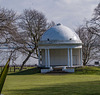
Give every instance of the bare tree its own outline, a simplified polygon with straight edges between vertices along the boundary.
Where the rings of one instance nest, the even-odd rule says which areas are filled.
[[[94,8],[93,18],[89,21],[88,25],[89,25],[90,28],[91,26],[92,31],[90,32],[98,36],[97,40],[98,38],[97,42],[98,40],[97,47],[96,48],[100,51],[100,1],[99,3],[95,9]],[[100,56],[100,52],[99,51],[98,54],[98,58]]]
[[[52,22],[48,22],[47,25],[47,29],[46,30],[56,25],[54,21],[50,21]]]
[[[16,35],[17,28],[16,23],[16,19],[18,18],[16,14],[13,10],[9,10],[4,8],[0,8],[0,44],[9,43],[9,42],[12,38],[13,40]]]
[[[99,55],[98,57],[98,53],[99,51],[97,47],[98,47],[98,36],[92,33],[94,30],[93,28],[89,27],[87,21],[86,24],[84,26],[80,26],[76,31],[78,34],[83,43],[82,52],[83,50],[83,64],[85,65],[89,63],[87,62],[94,60],[94,59],[98,59]]]
[[[82,40],[83,44],[83,64],[86,65],[90,60],[94,60],[95,59],[99,60],[100,59],[99,55],[100,57],[100,51],[99,53],[100,49],[99,46],[100,48],[100,2],[94,10],[93,18],[89,21],[86,21],[85,25],[81,26],[76,30],[79,35],[81,40]]]
[[[93,31],[91,32],[99,36],[100,38],[100,2],[94,10],[93,17],[89,22],[89,25],[92,29]]]
[[[94,23],[97,27],[98,28],[100,29],[100,2],[94,10],[94,17],[91,19],[95,22]]]
[[[39,12],[35,10],[24,10],[23,14],[19,16],[17,16],[15,12],[13,10],[9,10],[4,8],[1,8],[0,11],[0,44],[3,45],[8,45],[5,47],[11,48],[9,49],[13,48],[13,52],[14,51],[12,55],[12,57],[13,55],[12,60],[15,61],[15,56],[13,56],[17,52],[21,52],[23,54],[27,55],[26,59],[23,62],[21,68],[22,69],[24,65],[28,60],[31,57],[38,58],[38,41],[39,41],[42,34],[49,28],[54,25],[54,22],[48,23],[46,18],[43,13]],[[34,57],[32,54],[32,53],[35,55]],[[10,51],[6,52],[7,53]],[[3,50],[2,52],[4,52]]]
[[[48,23],[47,24],[47,20],[43,13],[39,12],[36,10],[31,10],[25,9],[22,15],[21,16],[19,25],[20,29],[22,32],[20,32],[21,36],[21,40],[22,38],[20,45],[22,45],[23,48],[21,48],[21,52],[23,52],[27,54],[27,56],[25,60],[23,62],[20,70],[22,70],[22,69],[24,65],[32,55],[33,52],[38,58],[38,41],[39,41],[42,34],[50,27],[54,25],[54,22]]]
[[[16,41],[16,40],[19,36],[18,37],[17,25],[17,21],[19,17],[20,16],[17,16],[15,12],[13,10],[9,10],[4,8],[0,8],[0,47],[5,46],[7,48],[9,48],[15,46],[15,43],[17,46]],[[3,49],[0,50],[2,53],[0,53],[2,56],[8,55],[8,52],[9,54],[13,51],[10,49],[6,51]],[[12,50],[15,51],[15,49]],[[14,57],[13,55],[12,59]],[[3,60],[3,59],[4,58],[0,59]]]

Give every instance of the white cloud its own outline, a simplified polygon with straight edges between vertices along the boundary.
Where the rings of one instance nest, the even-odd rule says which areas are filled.
[[[56,22],[56,23],[60,22],[72,28],[76,26],[77,25],[81,24],[83,22],[84,18],[88,18],[87,19],[91,18],[94,9],[100,1],[98,0],[2,0],[2,3],[1,1],[0,5],[11,9],[11,8],[19,12],[22,12],[23,9],[31,8],[32,10],[33,8],[38,10],[44,13],[49,20],[52,20]]]

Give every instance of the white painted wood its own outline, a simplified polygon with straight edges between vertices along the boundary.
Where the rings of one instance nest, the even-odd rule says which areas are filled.
[[[67,52],[67,56],[68,62],[67,60],[68,64],[68,67],[70,67],[70,62],[69,58],[70,60],[69,53],[69,48],[68,48]]]
[[[50,66],[54,66],[52,65],[57,66],[66,66],[70,67],[71,66],[70,62],[71,64],[70,59],[70,47],[69,50],[69,54],[68,53],[68,49],[49,49],[50,62]],[[74,66],[78,66],[76,67],[81,66],[81,58],[80,60],[81,57],[80,48],[78,49],[72,49],[72,64],[73,62],[72,67]],[[45,60],[45,51],[43,48],[42,53],[42,66],[46,66],[45,63],[46,63]],[[69,66],[68,63],[68,59],[69,61]],[[68,54],[69,55],[69,59],[68,56]],[[48,52],[47,55],[48,57]],[[49,66],[48,64],[47,66]]]
[[[76,33],[66,27],[62,25],[59,25],[55,26],[46,31],[42,36],[39,43],[38,42],[39,48],[40,49],[42,49],[42,65],[46,67],[55,66],[66,66],[70,67],[83,65],[82,62],[82,53],[81,49],[82,47],[82,43],[80,39]]]
[[[73,66],[78,65],[79,65],[79,56],[77,55],[73,55]]]
[[[67,49],[50,49],[50,65],[53,66],[53,65],[56,66],[67,66]]]
[[[73,66],[80,65],[81,65],[80,58],[80,48],[75,49],[77,48],[73,48],[73,53],[72,51],[73,59]]]
[[[81,66],[83,66],[82,57],[82,47],[80,50],[80,60]]]
[[[71,60],[73,60],[72,55],[72,47],[70,50],[70,67],[74,66],[73,65],[73,61]]]
[[[45,67],[47,67],[47,49],[45,49]]]
[[[40,65],[45,66],[45,49],[43,49],[41,50],[42,60],[42,64]]]
[[[41,46],[40,44],[39,49],[60,49],[73,48],[82,48],[82,45],[76,45],[78,44],[74,45],[65,45],[67,44],[63,45],[59,45],[61,44],[57,45],[52,44],[50,45],[45,45],[47,46],[43,45]]]
[[[48,48],[47,52],[48,50],[48,67],[50,67],[50,53]]]

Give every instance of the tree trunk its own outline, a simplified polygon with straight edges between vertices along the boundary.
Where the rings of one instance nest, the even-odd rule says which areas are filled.
[[[24,65],[28,60],[33,52],[29,52],[28,56],[26,58],[23,62],[21,66],[20,71],[22,70]]]

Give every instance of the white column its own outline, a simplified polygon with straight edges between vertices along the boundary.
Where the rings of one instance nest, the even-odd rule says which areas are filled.
[[[50,52],[48,48],[48,67],[50,67]]]
[[[80,62],[81,66],[83,66],[82,57],[82,47],[80,50]]]
[[[69,48],[67,49],[67,53],[68,63],[68,67],[70,67],[69,57],[70,59],[69,54]]]
[[[38,48],[38,64],[40,67],[40,50]]]
[[[72,47],[70,50],[70,67],[74,66],[73,65],[73,61],[72,54]]]
[[[47,67],[47,49],[45,49],[45,67]]]

